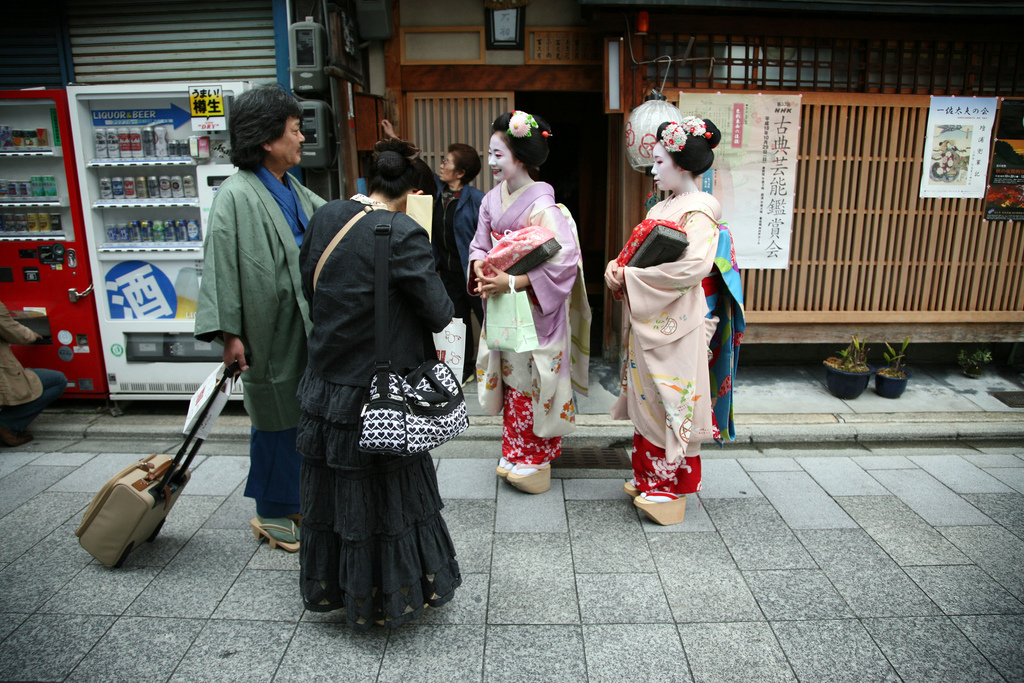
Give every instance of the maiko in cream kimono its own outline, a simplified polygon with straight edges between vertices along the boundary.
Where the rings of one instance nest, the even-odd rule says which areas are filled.
[[[588,380],[590,311],[584,288],[578,239],[562,208],[554,202],[553,191],[547,183],[531,183],[510,194],[504,181],[488,193],[482,203],[477,232],[470,249],[469,261],[483,260],[496,241],[491,231],[517,230],[530,225],[539,225],[552,232],[562,247],[550,260],[530,271],[534,319],[541,348],[525,353],[490,351],[482,338],[477,358],[478,390],[480,402],[486,413],[496,415],[502,412],[504,384],[531,398],[534,435],[542,438],[558,437],[575,432],[575,404],[573,389],[586,394]]]
[[[711,272],[718,245],[721,208],[714,196],[700,192],[667,199],[653,207],[646,218],[673,220],[684,227],[689,244],[682,257],[675,261],[646,268],[623,267],[624,311],[622,391],[610,414],[616,419],[630,419],[639,433],[654,445],[665,449],[668,464],[699,454],[699,443],[714,437],[708,362],[708,342],[718,320],[706,317],[708,309],[701,282]]]

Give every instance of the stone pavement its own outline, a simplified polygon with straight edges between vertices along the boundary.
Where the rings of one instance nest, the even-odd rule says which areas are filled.
[[[438,480],[465,581],[453,601],[394,631],[350,632],[334,615],[305,612],[298,595],[298,557],[257,544],[248,529],[253,504],[242,496],[247,468],[244,415],[225,414],[195,464],[193,478],[156,541],[133,553],[122,569],[106,569],[80,548],[73,533],[94,493],[114,472],[144,453],[176,450],[182,417],[129,407],[121,418],[61,407],[40,417],[35,443],[0,452],[0,681],[489,681],[1024,681],[1024,410],[1005,407],[986,392],[1021,388],[1015,375],[996,375],[974,384],[941,369],[915,373],[916,386],[897,402],[866,394],[853,401],[835,403],[809,368],[747,370],[738,401],[741,439],[722,450],[706,448],[703,492],[690,496],[684,523],[662,528],[641,519],[621,489],[624,470],[556,469],[551,492],[529,497],[495,480],[493,468],[500,446],[490,419],[474,418],[474,434],[435,451]],[[629,433],[592,411],[579,439],[608,444]]]

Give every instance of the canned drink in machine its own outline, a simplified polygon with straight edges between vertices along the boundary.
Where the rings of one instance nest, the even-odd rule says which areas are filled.
[[[123,178],[123,184],[124,196],[126,200],[135,200],[137,197],[135,181],[135,178],[128,176]]]
[[[111,178],[105,176],[100,178],[99,181],[100,199],[112,199],[113,195]]]
[[[159,176],[159,193],[161,198],[172,198],[171,177],[169,176]]]
[[[131,138],[130,129],[127,127],[118,127],[117,131],[120,155],[121,158],[131,158],[132,156]]]
[[[160,188],[158,176],[148,176],[146,180],[148,194],[150,199],[160,198]]]
[[[102,159],[108,157],[106,131],[100,128],[94,128],[94,140],[95,156]]]
[[[182,177],[175,175],[170,178],[172,197],[177,198],[183,198]]]
[[[113,127],[108,127],[105,131],[107,147],[107,152],[106,156],[113,159],[120,158],[121,156],[118,130]]]
[[[112,190],[112,195],[114,200],[120,199],[125,199],[123,177],[115,176],[110,179]]]
[[[149,198],[147,178],[144,176],[139,176],[135,178],[135,190],[137,198],[141,199],[145,199]]]

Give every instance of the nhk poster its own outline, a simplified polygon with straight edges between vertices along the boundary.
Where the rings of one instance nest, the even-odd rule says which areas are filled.
[[[986,203],[985,218],[989,220],[1024,220],[1024,100],[1003,99],[1000,108],[999,121],[993,149],[989,183],[986,193]]]
[[[737,260],[741,268],[782,269],[788,268],[796,183],[796,171],[802,99],[799,94],[680,94],[678,106],[684,115],[695,115],[710,119],[722,132],[722,141],[715,150],[714,175],[714,195],[722,202],[724,220],[732,231]]]
[[[990,140],[997,108],[997,98],[976,98],[932,97],[930,102],[923,172],[920,188],[920,198],[979,198],[984,196],[987,173]]]

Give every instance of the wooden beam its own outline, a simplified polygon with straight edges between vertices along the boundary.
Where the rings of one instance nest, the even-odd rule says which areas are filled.
[[[873,344],[898,341],[911,335],[913,344],[926,343],[938,343],[1017,342],[1024,341],[1024,326],[1020,325],[995,323],[991,324],[822,324],[748,324],[743,339],[743,345],[754,343],[802,344],[807,343],[848,343],[854,333]]]
[[[541,91],[555,90],[563,91],[603,92],[602,65],[552,67],[548,65],[530,66],[499,66],[495,65],[465,66],[447,66],[402,66],[400,80],[406,92],[419,91],[486,91],[490,90]]]
[[[392,24],[392,36],[384,43],[385,71],[385,98],[387,102],[386,115],[392,123],[397,134],[402,136],[402,113],[404,109],[401,59],[402,47],[402,37],[400,19],[400,0],[393,0],[391,12]]]

